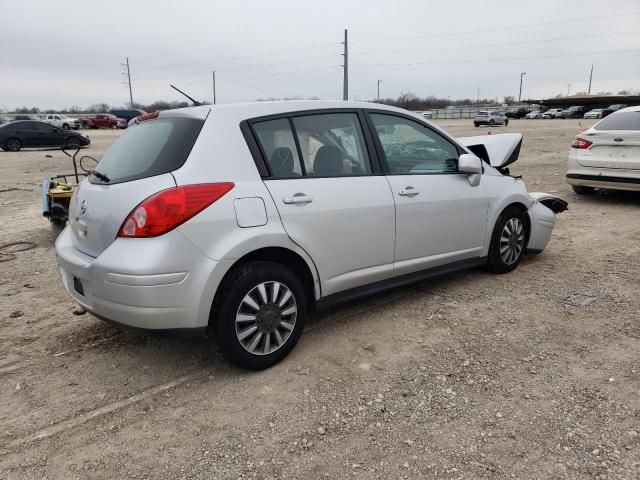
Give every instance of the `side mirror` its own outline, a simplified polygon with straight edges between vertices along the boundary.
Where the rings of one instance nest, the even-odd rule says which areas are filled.
[[[468,154],[464,153],[466,154],[461,154],[458,160],[458,171],[470,174],[481,174],[483,169],[482,168],[482,162],[480,158],[472,154]]]

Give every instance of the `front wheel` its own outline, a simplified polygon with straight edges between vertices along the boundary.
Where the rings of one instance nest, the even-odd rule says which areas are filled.
[[[73,148],[79,148],[81,145],[80,140],[76,138],[72,137],[73,138],[69,138],[66,142],[66,146]]]
[[[493,273],[506,273],[515,269],[521,261],[524,254],[527,235],[527,225],[525,219],[526,214],[516,207],[509,207],[501,213],[495,225],[491,240],[487,261],[486,268]]]
[[[507,119],[505,119],[504,124],[505,127],[508,126],[509,122],[509,120]]]
[[[476,128],[479,127],[479,123],[474,123],[474,125]]]
[[[64,124],[63,124],[62,128],[65,130],[69,130],[70,128],[70,126],[66,123]]]
[[[307,302],[303,284],[292,271],[282,265],[271,262],[258,261],[242,265],[229,274],[223,282],[216,302],[213,307],[213,333],[219,349],[228,360],[239,367],[252,370],[266,369],[282,360],[295,346],[303,330],[307,312]]]
[[[492,120],[490,120],[489,125],[490,126],[492,127],[495,126],[495,122],[492,118]]]

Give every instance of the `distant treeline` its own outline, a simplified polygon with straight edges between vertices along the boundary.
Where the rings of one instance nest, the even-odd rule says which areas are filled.
[[[48,113],[66,113],[71,114],[94,113],[107,113],[112,109],[129,109],[129,106],[111,106],[105,103],[97,103],[84,108],[78,106],[74,106],[67,108],[57,110],[53,109],[41,110],[36,107],[28,107],[24,106],[16,109],[13,113],[29,114]],[[133,108],[143,110],[149,112],[172,109],[187,107],[191,105],[189,102],[164,101],[160,100],[147,105],[134,102]]]
[[[420,111],[434,109],[441,109],[451,106],[459,106],[480,105],[484,106],[504,104],[511,105],[517,102],[513,96],[504,96],[502,102],[498,102],[497,98],[468,98],[454,99],[431,96],[421,98],[410,92],[405,92],[396,98],[385,98],[370,101],[398,107],[409,110]],[[74,106],[60,110],[41,110],[36,107],[23,107],[16,109],[14,113],[32,114],[45,113],[68,113],[72,114],[93,113],[106,113],[113,108],[118,109],[128,109],[129,106],[121,106],[113,107],[105,103],[97,103],[84,108]],[[134,102],[133,108],[150,112],[187,107],[192,104],[186,102],[166,101],[160,100],[147,105]],[[319,100],[319,97],[291,97],[277,98],[260,98],[256,101],[287,100]],[[618,91],[618,95],[626,95],[637,94],[638,90],[627,89]],[[597,95],[611,95],[611,92],[598,92]],[[577,92],[576,95],[586,95],[586,92]],[[557,93],[556,98],[565,96]]]

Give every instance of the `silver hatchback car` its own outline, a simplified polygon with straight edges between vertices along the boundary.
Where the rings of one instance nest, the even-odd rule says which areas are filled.
[[[140,116],[106,153],[91,176],[79,185],[71,202],[68,227],[57,237],[56,252],[64,285],[76,301],[98,318],[141,329],[213,336],[226,357],[243,368],[264,369],[283,359],[299,339],[308,313],[320,307],[458,269],[481,266],[502,274],[516,268],[526,251],[539,252],[547,246],[562,200],[540,194],[528,194],[522,180],[509,176],[506,166],[517,158],[523,136],[515,133],[455,139],[423,118],[400,109],[367,103],[313,101],[309,102],[268,102],[182,109]]]

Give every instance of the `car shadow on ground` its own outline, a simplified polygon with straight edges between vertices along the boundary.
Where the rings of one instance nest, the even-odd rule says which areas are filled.
[[[597,189],[593,194],[579,195],[578,198],[582,201],[588,202],[597,205],[633,205],[640,206],[640,191],[631,191],[615,190]]]
[[[73,340],[73,344],[80,345],[79,351],[87,351],[98,348],[102,354],[107,353],[119,354],[126,352],[127,357],[138,357],[135,363],[142,365],[153,365],[155,369],[167,370],[183,370],[185,365],[202,368],[210,372],[217,371],[241,370],[229,365],[219,351],[213,338],[186,338],[164,333],[156,333],[129,328],[107,321],[100,320],[88,313],[83,316],[77,327],[65,341]],[[368,321],[369,313],[378,311],[397,302],[409,301],[413,297],[431,294],[433,289],[437,288],[440,295],[450,286],[482,274],[482,270],[473,269],[448,274],[431,280],[427,280],[390,290],[383,293],[346,302],[310,314],[307,320],[303,336],[313,333],[317,341],[322,342],[324,336],[335,335],[335,328],[345,328],[354,322]]]

